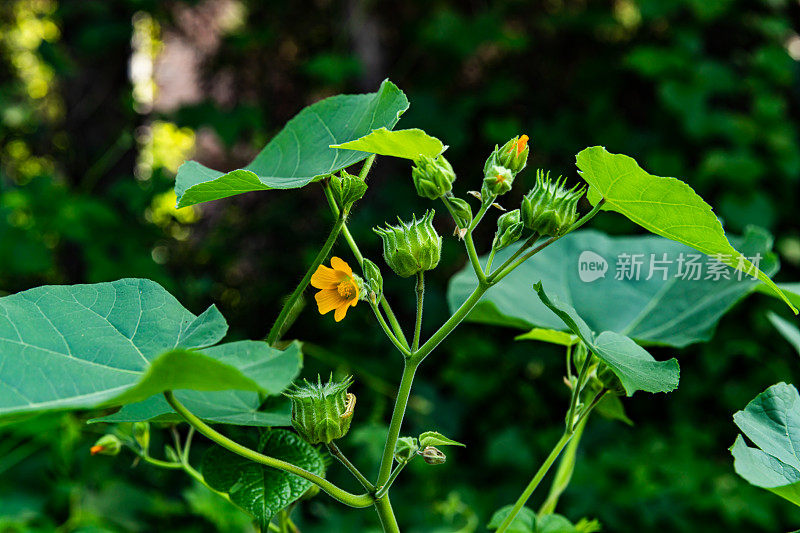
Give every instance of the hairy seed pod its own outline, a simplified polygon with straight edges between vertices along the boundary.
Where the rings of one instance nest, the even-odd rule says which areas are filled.
[[[348,432],[352,419],[356,399],[354,394],[346,392],[352,381],[352,376],[336,383],[332,379],[323,385],[319,376],[316,384],[307,381],[303,384],[297,384],[290,390],[284,393],[292,402],[292,425],[303,438],[311,444],[328,443],[343,436]]]
[[[430,465],[438,465],[442,464],[446,462],[446,455],[442,451],[437,448],[433,446],[427,446],[419,453],[423,458],[426,463]]]
[[[442,240],[434,228],[432,222],[434,214],[434,210],[429,210],[421,219],[417,220],[415,215],[410,223],[406,223],[398,218],[399,225],[395,226],[388,225],[384,228],[375,228],[374,231],[382,238],[384,259],[396,274],[402,277],[408,277],[423,271],[434,269],[439,263],[441,252]]]
[[[363,197],[368,187],[365,181],[342,170],[339,175],[332,175],[330,178],[330,187],[334,198],[341,209],[349,209],[355,201]]]
[[[364,275],[363,282],[365,290],[361,291],[362,299],[368,299],[374,303],[381,299],[383,287],[383,279],[380,270],[375,263],[365,258],[362,263],[362,270]]]
[[[560,178],[554,182],[549,179],[549,174],[539,170],[535,187],[523,198],[521,209],[523,222],[526,227],[541,235],[559,236],[578,220],[577,204],[585,191],[577,185],[570,190],[563,187],[565,179]]]

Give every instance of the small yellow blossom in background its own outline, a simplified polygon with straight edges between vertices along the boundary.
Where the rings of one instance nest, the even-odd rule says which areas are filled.
[[[319,311],[323,315],[335,309],[334,319],[337,323],[344,318],[349,307],[355,306],[359,298],[359,289],[358,284],[351,268],[346,262],[337,257],[331,257],[331,268],[321,264],[311,278],[311,285],[320,290],[315,296]]]

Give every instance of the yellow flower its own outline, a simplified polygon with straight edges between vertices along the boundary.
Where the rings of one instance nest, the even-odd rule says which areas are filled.
[[[359,297],[359,288],[350,266],[344,261],[337,257],[331,257],[331,268],[321,264],[312,276],[311,285],[320,290],[315,296],[319,311],[323,315],[335,309],[334,319],[338,322],[344,318],[348,308],[357,304]]]

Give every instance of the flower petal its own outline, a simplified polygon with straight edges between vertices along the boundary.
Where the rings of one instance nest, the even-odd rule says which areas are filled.
[[[341,306],[344,301],[341,297],[336,289],[325,289],[316,293],[315,297],[320,314],[325,314],[338,307]]]
[[[345,316],[348,308],[347,302],[345,302],[344,305],[340,305],[342,306],[336,308],[334,316],[336,322],[340,322]]]
[[[324,265],[320,265],[311,277],[310,284],[317,289],[335,289],[338,284],[346,277],[341,273]]]
[[[331,266],[336,270],[345,273],[348,277],[352,277],[353,272],[351,267],[344,261],[338,257],[334,256],[331,259]]]

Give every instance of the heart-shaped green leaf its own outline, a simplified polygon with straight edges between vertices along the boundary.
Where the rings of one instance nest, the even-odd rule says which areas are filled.
[[[800,506],[800,395],[795,387],[782,382],[772,386],[752,400],[743,411],[737,412],[734,416],[735,423],[756,447],[754,448],[747,445],[742,435],[738,435],[734,444],[730,449],[734,458],[734,467],[737,473],[753,485],[767,489]]]
[[[206,347],[220,340],[228,330],[225,320],[213,306],[198,317],[188,311],[160,285],[148,280],[126,279],[91,285],[45,286],[0,298],[0,416],[26,412],[72,408],[84,408],[138,401],[168,389],[224,390],[231,389],[260,390],[259,385],[240,370],[216,357],[236,362],[245,370],[255,373],[250,358],[263,343],[234,343],[210,349]],[[203,352],[192,351],[197,348],[207,348]]]
[[[177,390],[175,395],[192,413],[209,422],[251,426],[289,426],[291,409],[289,402],[283,398],[271,403],[268,409],[260,409],[262,401],[258,393],[245,391],[211,391]],[[269,394],[278,394],[291,384],[298,374],[301,367],[301,356],[300,343],[292,343],[283,351],[272,348],[263,342],[241,341],[205,349],[204,353],[212,355],[216,359],[237,368],[258,384],[261,389]],[[169,405],[161,393],[140,402],[125,405],[117,413],[88,421],[113,423],[147,421],[178,422],[183,420]]]
[[[385,128],[379,128],[359,139],[340,144],[331,145],[331,148],[354,150],[388,156],[410,159],[415,159],[422,155],[432,157],[438,156],[446,148],[440,140],[429,135],[420,129],[410,129],[391,131]]]
[[[260,524],[262,531],[267,531],[269,523],[276,513],[300,498],[312,486],[311,482],[292,474],[255,463],[220,447],[213,447],[203,457],[202,472],[207,483],[216,490],[230,494],[231,501],[254,517]],[[285,430],[273,429],[262,434],[257,448],[260,453],[289,462],[317,475],[324,475],[324,461],[318,452],[295,433]]]
[[[604,209],[618,212],[653,233],[687,245],[707,255],[717,257],[721,262],[755,276],[768,286],[797,314],[798,310],[766,274],[756,267],[728,241],[722,226],[709,205],[687,184],[675,178],[654,176],[643,170],[632,157],[621,154],[610,154],[604,147],[596,146],[582,150],[576,157],[581,176],[590,186],[587,197],[594,206],[604,198]]]
[[[564,324],[529,292],[532,281],[541,280],[549,294],[571,304],[593,331],[613,331],[633,338],[640,342],[680,347],[710,339],[719,320],[737,302],[762,284],[724,266],[719,279],[707,278],[715,262],[686,246],[657,236],[611,237],[597,231],[581,230],[570,234],[538,253],[489,290],[469,316],[468,320],[523,329],[539,328],[564,331]],[[750,228],[744,238],[733,241],[749,257],[761,256],[760,267],[771,274],[777,271],[777,261],[770,251],[771,237],[762,230]],[[451,280],[447,296],[451,309],[456,309],[469,295],[477,283],[473,270],[468,265]],[[494,264],[500,264],[518,248],[513,245],[497,253]],[[642,261],[638,275],[632,275],[631,258]],[[695,259],[702,259],[693,264],[703,269],[695,270],[687,265]],[[670,262],[663,269],[658,264],[664,257]],[[619,265],[626,256],[629,261],[624,269]],[[602,270],[588,270],[587,265]],[[613,303],[613,312],[607,311]]]
[[[604,331],[597,338],[588,326],[572,307],[556,299],[549,299],[540,282],[533,285],[541,301],[557,315],[587,347],[592,352],[609,367],[620,380],[628,396],[632,396],[635,391],[640,390],[653,393],[660,392],[669,392],[677,388],[679,379],[679,368],[677,360],[673,358],[664,362],[657,361],[645,350],[628,337],[611,331]]]
[[[515,517],[505,531],[508,533],[536,533],[536,513],[527,507],[523,507]],[[512,504],[503,507],[495,512],[487,525],[487,529],[494,530],[498,529],[507,517],[513,508]]]
[[[175,187],[179,208],[248,192],[260,190],[299,188],[365,159],[369,154],[358,151],[334,149],[329,147],[360,138],[378,128],[393,128],[409,104],[403,92],[386,79],[376,93],[332,96],[307,107],[290,120],[286,125],[246,167],[225,173],[210,169],[194,161],[185,162],[178,170]]]

